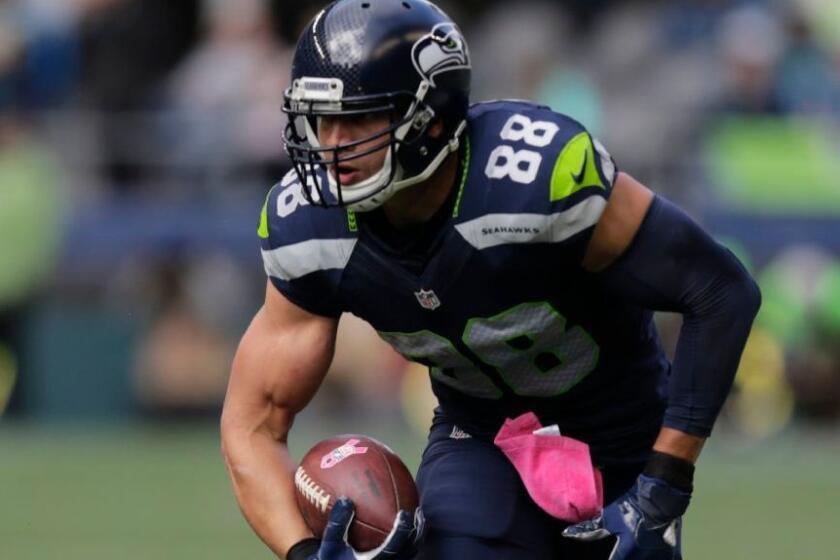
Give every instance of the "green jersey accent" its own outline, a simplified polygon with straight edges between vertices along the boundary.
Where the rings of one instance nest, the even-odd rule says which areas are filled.
[[[268,205],[268,197],[267,197],[263,206],[261,212],[260,220],[257,232],[261,239],[268,239],[269,237]]]
[[[553,202],[564,199],[586,187],[600,187],[606,189],[595,163],[596,156],[592,140],[588,133],[581,132],[567,143],[559,155],[552,173],[550,189],[550,200]]]
[[[468,177],[469,166],[471,158],[471,149],[469,136],[465,134],[465,152],[462,164],[462,174],[458,192],[452,215],[457,218],[459,214],[460,205],[463,193]]]
[[[357,232],[358,230],[357,220],[355,214],[352,210],[347,210],[348,229],[352,232]]]

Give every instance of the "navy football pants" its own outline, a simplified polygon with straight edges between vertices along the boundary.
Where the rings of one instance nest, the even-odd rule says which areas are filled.
[[[417,481],[427,525],[426,538],[419,558],[423,560],[607,560],[615,543],[612,537],[595,542],[583,543],[564,538],[560,535],[566,524],[544,513],[530,498],[515,469],[502,452],[491,443],[473,438],[465,439],[451,439],[453,424],[441,423],[433,427],[417,476]],[[631,486],[644,465],[639,464],[631,468],[604,469],[605,501],[611,502]]]

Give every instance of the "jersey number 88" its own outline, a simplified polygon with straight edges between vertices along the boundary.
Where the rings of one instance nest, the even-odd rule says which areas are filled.
[[[504,144],[497,147],[491,152],[485,171],[486,175],[492,179],[500,179],[508,177],[515,182],[523,184],[530,184],[536,179],[542,160],[542,155],[538,152],[526,149],[516,150],[510,145]],[[523,142],[530,146],[541,148],[550,144],[559,129],[558,125],[549,121],[533,121],[522,114],[515,114],[506,122],[500,134],[501,139],[511,142]]]
[[[579,326],[566,330],[566,319],[546,302],[522,304],[492,317],[468,320],[461,340],[483,363],[497,370],[500,376],[515,394],[528,397],[549,397],[565,393],[590,373],[598,365],[599,347],[588,333]],[[467,357],[456,349],[448,339],[427,330],[414,333],[379,333],[381,337],[407,358],[429,366],[432,378],[460,392],[477,398],[496,399],[502,396],[502,390]]]

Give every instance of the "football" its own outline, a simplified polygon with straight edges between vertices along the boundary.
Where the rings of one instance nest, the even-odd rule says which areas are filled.
[[[306,453],[295,473],[294,479],[298,506],[307,524],[317,537],[322,536],[329,513],[338,498],[344,496],[351,499],[355,507],[355,515],[349,531],[349,543],[358,551],[368,551],[380,545],[391,530],[398,510],[414,511],[418,504],[418,494],[412,475],[398,456],[385,445],[369,437],[361,435],[343,435],[323,440],[315,445]]]

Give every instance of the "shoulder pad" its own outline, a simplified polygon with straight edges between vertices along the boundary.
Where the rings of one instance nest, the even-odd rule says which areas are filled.
[[[291,280],[313,272],[344,268],[355,245],[357,237],[355,215],[341,208],[323,208],[311,205],[304,195],[296,173],[292,170],[276,185],[269,192],[262,210],[258,229],[266,271],[270,276],[284,280]]]
[[[313,238],[329,239],[340,238],[351,238],[356,236],[356,226],[354,213],[338,208],[324,208],[310,203],[305,196],[296,173],[291,169],[279,183],[274,185],[269,192],[262,210],[258,232],[260,237],[275,246],[291,244]]]
[[[476,229],[463,226],[458,229],[485,231],[486,221],[525,224],[523,232],[536,232],[533,241],[561,241],[598,223],[612,188],[616,172],[614,162],[602,145],[592,138],[582,125],[568,116],[554,112],[544,106],[518,101],[496,101],[473,106],[470,112],[469,123],[470,160],[468,177],[464,185],[460,210],[461,221],[475,220]],[[479,245],[495,244],[494,240],[485,237]]]

